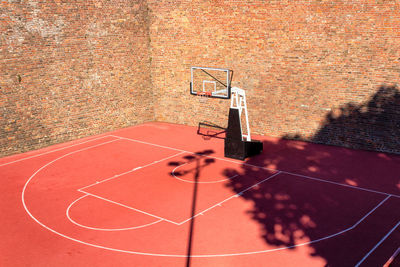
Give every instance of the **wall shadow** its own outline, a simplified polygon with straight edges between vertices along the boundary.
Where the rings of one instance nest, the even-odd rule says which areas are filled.
[[[371,248],[377,243],[368,238],[373,228],[378,236],[384,236],[388,229],[388,224],[373,212],[368,218],[368,222],[360,220],[388,196],[354,188],[354,187],[400,195],[400,176],[396,170],[400,164],[399,155],[329,146],[295,140],[293,138],[301,139],[300,135],[294,136],[285,136],[281,139],[272,139],[264,140],[264,152],[260,155],[247,159],[240,168],[241,175],[228,181],[226,186],[246,200],[252,202],[252,208],[247,213],[253,220],[259,223],[263,230],[262,237],[269,246],[280,247],[285,246],[292,250],[298,249],[297,245],[309,242],[310,256],[323,258],[326,262],[326,266],[353,266],[369,252],[359,248],[360,243],[367,243],[365,247]],[[312,142],[355,147],[361,149],[370,149],[386,151],[399,150],[400,134],[400,91],[395,87],[381,86],[367,103],[358,105],[350,103],[333,112],[327,114],[325,122],[312,138]],[[259,181],[259,177],[271,177],[271,170],[283,171],[276,176],[243,193],[242,192]],[[234,169],[226,169],[224,175],[229,178],[239,172]],[[264,168],[248,168],[249,165],[261,166]],[[339,183],[348,186],[341,186],[334,183]]]

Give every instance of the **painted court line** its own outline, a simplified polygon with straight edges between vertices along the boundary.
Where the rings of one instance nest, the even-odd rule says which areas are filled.
[[[132,251],[114,248],[98,245],[80,240],[66,235],[59,232],[47,226],[34,217],[32,213],[29,210],[25,202],[25,192],[30,182],[35,176],[40,171],[56,161],[69,155],[95,147],[109,143],[117,141],[118,140],[111,140],[113,141],[106,142],[89,147],[77,150],[64,155],[46,164],[36,171],[28,180],[25,184],[22,193],[21,197],[23,205],[25,210],[32,219],[40,225],[46,229],[60,236],[75,242],[93,247],[104,249],[117,252],[140,255],[160,256],[169,257],[189,257],[185,254],[171,254],[151,253],[139,251]],[[357,222],[350,227],[344,230],[339,232],[322,238],[299,244],[294,245],[289,247],[282,247],[274,249],[246,252],[242,252],[226,254],[191,255],[189,256],[195,258],[214,257],[233,256],[254,254],[271,252],[281,250],[293,248],[306,245],[328,239],[342,234],[353,229],[378,208],[388,199],[391,197],[389,195],[384,199],[380,203]],[[249,190],[249,188],[241,192]]]
[[[79,189],[77,190],[79,191],[93,186],[119,177],[133,172],[140,169],[156,164],[174,157],[184,153],[186,152],[180,152],[178,153],[173,155],[156,161],[154,161],[150,163],[143,166],[136,167],[130,170],[113,176],[94,183],[86,186]]]
[[[108,137],[116,137],[120,139],[124,139],[124,138],[116,136],[110,135],[105,135],[103,136],[102,136],[95,138],[79,143],[64,147],[49,151],[35,155],[34,155],[16,160],[9,162],[1,164],[0,163],[0,167],[15,163],[33,158],[48,154],[62,150],[73,147],[78,145],[97,140]],[[149,125],[136,125],[134,126],[131,127],[138,127],[147,126]],[[70,141],[73,142],[74,142],[74,140]]]
[[[24,207],[30,216],[40,225],[50,231],[60,236],[75,242],[93,247],[94,247],[111,251],[139,255],[157,256],[164,257],[175,257],[184,258],[189,257],[185,254],[170,254],[152,253],[119,249],[98,245],[90,243],[74,238],[68,236],[58,232],[50,228],[39,221],[32,215],[26,207],[24,202]],[[198,255],[191,255],[189,256],[195,258],[216,257],[234,256],[255,254],[271,252],[303,246],[321,241],[322,240],[328,239],[341,234],[347,231],[353,229],[357,225],[382,204],[390,197],[388,197],[380,203],[372,210],[365,216],[354,225],[346,230],[340,232],[323,238],[287,247],[283,247],[274,249],[260,251],[246,252],[240,253],[220,254]],[[25,188],[28,183],[27,182],[24,188]]]
[[[202,215],[206,212],[218,206],[220,206],[224,203],[243,194],[245,192],[257,186],[262,183],[267,181],[272,178],[280,174],[280,172],[278,172],[261,181],[255,184],[236,194],[231,196],[220,202],[202,211],[195,215],[184,221],[179,223],[178,225],[181,225],[186,222],[200,215]]]
[[[178,149],[166,146],[155,144],[147,142],[134,139],[123,137],[118,136],[114,135],[109,135],[116,138],[118,138],[123,139],[136,142],[149,145],[155,146],[168,149],[184,152],[188,152],[191,153],[193,152],[191,152],[180,149]],[[194,154],[196,154],[196,153],[192,153]]]
[[[22,192],[22,196],[23,196],[25,191],[28,184],[35,175],[48,166],[53,163],[63,158],[79,152],[80,152],[97,147],[108,144],[114,142],[121,140],[119,139],[115,139],[113,140],[112,140],[98,144],[83,148],[63,155],[49,162],[41,167],[35,172],[32,175],[28,180],[25,185]],[[23,204],[25,204],[24,202],[23,200]]]
[[[390,236],[391,233],[400,225],[400,221],[383,237],[365,256],[354,266],[356,267],[360,266],[369,256],[382,242],[384,242],[385,239]]]
[[[181,255],[177,254],[171,254],[151,253],[140,251],[132,251],[108,247],[86,242],[63,234],[47,226],[34,217],[32,213],[29,211],[25,201],[25,192],[30,182],[35,176],[35,175],[48,166],[58,160],[75,153],[99,146],[120,140],[125,138],[117,137],[117,140],[113,140],[81,149],[68,153],[49,162],[40,168],[28,179],[23,188],[21,198],[25,210],[34,221],[46,229],[60,236],[79,243],[93,247],[119,252],[141,255],[175,257],[189,257],[185,254]],[[318,239],[303,243],[291,246],[259,251],[242,252],[226,254],[192,255],[189,256],[195,258],[214,257],[233,256],[254,254],[270,252],[287,249],[298,247],[314,243],[340,235],[355,228],[373,212],[392,196],[385,193],[376,191],[377,192],[388,196],[371,210],[357,222],[350,227],[337,233]],[[265,168],[241,162],[226,160],[235,163],[265,169]],[[400,222],[383,238],[382,242],[390,235],[392,231],[399,226]],[[196,154],[196,153],[175,149],[174,150]],[[243,190],[241,193],[251,189],[250,188]],[[323,183],[328,181],[320,179]],[[340,185],[349,186],[347,185],[337,183]],[[361,188],[355,187],[356,190]],[[278,175],[280,172],[273,175]],[[251,187],[257,186],[256,184]],[[295,175],[294,173],[288,173]],[[220,158],[214,157],[216,159]],[[273,177],[269,177],[268,179]]]
[[[162,219],[160,219],[150,223],[138,226],[123,228],[108,228],[110,229],[103,228],[99,228],[86,226],[79,223],[72,219],[70,215],[70,210],[72,206],[84,198],[85,198],[91,195],[85,195],[81,197],[72,202],[68,207],[66,211],[66,215],[69,220],[74,224],[83,228],[100,231],[118,231],[131,230],[143,228],[148,226],[153,225],[157,223],[162,221]]]
[[[237,164],[240,164],[248,166],[254,167],[271,171],[278,171],[280,170],[265,168],[267,167],[262,167],[255,165],[249,164],[242,161],[216,157],[208,155],[204,155],[200,154],[190,151],[179,149],[161,145],[143,141],[135,139],[117,136],[115,135],[109,135],[117,138],[119,138],[127,140],[144,144],[159,147],[174,150],[188,153],[192,154],[199,155],[206,157],[220,160]]]
[[[283,171],[282,172],[284,173],[295,176],[301,177],[307,179],[313,180],[321,182],[328,183],[341,186],[348,187],[354,189],[356,189],[373,193],[385,195],[387,196],[400,197],[400,196],[394,195],[387,193],[369,189],[364,188],[360,187],[353,186],[351,185],[334,182],[321,179],[308,176],[294,173]]]
[[[69,148],[83,144],[101,139],[104,138],[109,137],[111,136],[103,136],[96,138],[92,139],[79,143],[64,147],[50,151],[49,151],[35,155],[20,159],[6,163],[2,164],[0,164],[0,167],[15,163],[26,160],[31,159],[37,157],[55,152]]]
[[[203,156],[211,158],[242,165],[276,172],[276,171],[288,174],[297,176],[308,179],[316,180],[322,182],[329,183],[341,186],[350,187],[356,189],[373,193],[375,193],[393,197],[400,198],[400,195],[397,195],[379,191],[369,189],[361,187],[357,187],[346,184],[338,183],[318,178],[303,175],[295,173],[274,169],[270,169],[268,168],[255,165],[244,162],[238,161],[222,158],[206,155],[203,155]],[[118,138],[129,140],[135,142],[169,149],[185,152],[198,155],[194,152],[169,147],[142,141],[134,139],[116,136],[117,135],[109,135]]]
[[[130,209],[144,214],[161,220],[169,222],[173,224],[177,225],[179,224],[175,222],[158,216],[132,207],[126,205],[109,199],[87,192],[83,190],[77,190],[80,192],[91,196],[108,202],[124,207]]]
[[[153,214],[133,207],[114,201],[97,195],[92,193],[87,192],[81,189],[78,189],[78,191],[85,194],[117,205],[136,211],[155,218],[160,219],[164,221],[169,222],[176,225],[181,225],[200,215],[202,215],[206,212],[218,206],[219,206],[233,198],[237,197],[245,192],[258,185],[274,177],[280,173],[278,172],[259,182],[234,195],[233,195],[226,199],[200,212],[199,212],[195,215],[181,222],[175,222],[159,216]]]
[[[209,184],[213,183],[217,183],[222,182],[228,180],[230,180],[238,176],[239,175],[234,175],[230,177],[223,179],[215,181],[200,182],[198,181],[185,180],[177,177],[175,174],[176,169],[177,169],[182,166],[186,165],[189,163],[185,163],[180,165],[176,167],[175,167],[171,173],[175,179],[176,178],[178,180],[189,183]]]
[[[349,231],[354,229],[356,227],[385,202],[391,197],[389,196],[388,196],[378,204],[359,220],[354,224],[352,226],[334,234],[328,235],[328,236],[307,242],[294,245],[290,246],[273,249],[266,250],[262,251],[250,252],[240,253],[240,255],[246,255],[262,253],[277,251],[286,249],[290,249],[315,243],[335,237],[343,234]],[[226,254],[223,256],[232,256],[237,255],[239,254]]]

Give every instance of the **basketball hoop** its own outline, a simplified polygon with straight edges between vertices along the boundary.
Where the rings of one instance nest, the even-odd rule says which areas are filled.
[[[199,96],[199,102],[202,103],[206,103],[211,96],[212,96],[211,92],[205,91],[203,92],[199,92],[198,91],[197,96]]]

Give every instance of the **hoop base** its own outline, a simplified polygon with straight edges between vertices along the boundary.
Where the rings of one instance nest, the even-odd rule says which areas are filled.
[[[226,132],[226,135],[224,143],[224,153],[225,157],[237,159],[244,160],[248,157],[254,156],[261,153],[263,150],[263,143],[259,141],[255,140],[251,141],[243,140],[243,136],[241,128],[240,116],[239,109],[235,108],[230,108],[229,114],[228,125]]]

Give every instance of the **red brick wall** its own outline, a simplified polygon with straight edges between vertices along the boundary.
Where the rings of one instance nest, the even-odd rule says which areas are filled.
[[[124,1],[0,1],[0,156],[34,149],[48,145],[152,120],[154,115],[150,74],[149,33],[149,16],[146,2],[138,0]]]
[[[256,133],[302,139],[351,147],[390,151],[400,151],[398,143],[385,144],[385,140],[380,133],[375,137],[371,132],[371,124],[377,129],[392,129],[382,135],[396,135],[396,124],[400,127],[398,109],[397,93],[400,79],[400,1],[298,1],[206,0],[180,1],[148,0],[152,16],[151,28],[152,78],[156,97],[155,118],[159,120],[194,125],[200,121],[207,120],[222,125],[226,124],[229,102],[212,100],[209,106],[199,105],[196,97],[189,95],[190,66],[224,67],[234,70],[233,86],[244,88],[247,93],[251,128]],[[381,88],[392,88],[396,97],[392,96],[393,104],[385,110],[369,109],[369,105]],[[383,113],[388,118],[395,117],[395,121],[378,117]],[[348,132],[350,122],[358,126]],[[357,109],[362,121],[354,113]],[[381,120],[377,127],[373,120]],[[360,130],[367,132],[356,136]]]
[[[0,7],[0,155],[7,155],[151,120],[195,125],[206,120],[225,127],[230,101],[213,99],[201,105],[196,97],[189,95],[190,66],[225,67],[235,71],[232,85],[246,89],[251,127],[254,133],[307,140],[350,147],[399,152],[398,137],[400,125],[398,84],[400,80],[400,5],[398,1],[283,1],[219,0],[169,1],[165,0],[87,1],[1,1]]]

